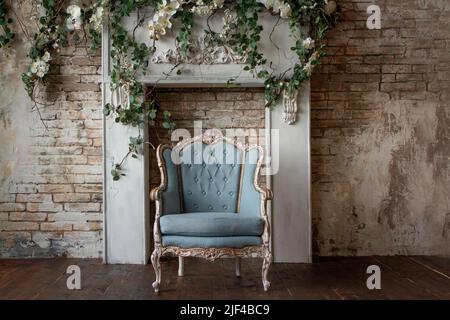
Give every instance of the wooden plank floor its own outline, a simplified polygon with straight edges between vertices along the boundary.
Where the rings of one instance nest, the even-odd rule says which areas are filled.
[[[242,263],[242,275],[239,279],[234,276],[234,260],[224,259],[213,262],[192,258],[185,259],[185,277],[177,277],[177,259],[168,259],[162,262],[162,285],[160,294],[154,294],[151,287],[154,275],[152,266],[122,265],[104,265],[98,260],[86,260],[61,258],[51,259],[0,260],[0,299],[227,299],[412,299],[450,299],[450,258],[440,257],[362,257],[340,258],[317,258],[314,264],[273,264],[270,274],[272,285],[268,293],[262,290],[260,274],[261,261],[257,259],[244,259]],[[80,266],[82,275],[82,290],[69,291],[66,286],[66,268],[74,264]],[[382,290],[368,290],[366,286],[366,267],[373,264],[380,266]]]

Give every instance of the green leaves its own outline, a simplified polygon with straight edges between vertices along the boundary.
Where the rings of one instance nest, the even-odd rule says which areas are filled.
[[[113,178],[114,181],[116,181],[120,180],[121,177],[127,175],[123,173],[122,165],[120,164],[115,164],[112,170],[111,169],[111,174]]]
[[[244,56],[247,56],[246,65],[244,68],[245,71],[253,71],[258,66],[265,65],[266,61],[261,52],[258,51],[258,46],[260,39],[260,35],[263,30],[262,26],[258,24],[258,14],[262,8],[258,2],[250,0],[241,0],[236,2],[235,11],[236,9],[238,30],[232,35],[231,44],[234,48],[236,52]]]
[[[29,97],[32,97],[34,92],[35,82],[35,81],[32,77],[32,76],[27,73],[23,73],[22,76],[22,81],[25,87],[25,89]]]
[[[0,48],[1,48],[9,44],[15,37],[15,33],[10,29],[8,25],[12,24],[13,20],[7,17],[7,10],[6,5],[4,0],[0,0],[0,30],[3,32],[0,32]]]
[[[143,138],[140,136],[136,137],[130,137],[129,147],[129,151],[131,155],[133,158],[137,158],[138,154],[141,153],[141,148],[144,142]]]
[[[162,124],[163,128],[167,129],[170,132],[174,130],[176,126],[176,125],[171,119],[171,113],[168,111],[164,111],[163,114],[163,120]]]
[[[182,10],[176,14],[181,18],[181,26],[180,31],[176,39],[180,48],[181,53],[182,57],[181,57],[183,61],[186,61],[189,48],[189,42],[192,31],[194,21],[193,20],[193,14],[188,7],[184,6]]]
[[[113,111],[113,108],[111,104],[109,103],[105,104],[105,105],[103,109],[103,113],[105,116],[109,116]]]

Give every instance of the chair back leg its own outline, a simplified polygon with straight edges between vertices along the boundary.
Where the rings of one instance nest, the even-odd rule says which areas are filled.
[[[180,277],[184,276],[184,257],[181,256],[177,257],[179,258],[178,275]]]
[[[240,277],[241,275],[241,258],[237,257],[235,259],[235,269],[236,277]]]

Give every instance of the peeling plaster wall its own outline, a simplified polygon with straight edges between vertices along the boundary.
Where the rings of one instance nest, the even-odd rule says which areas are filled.
[[[365,27],[367,16],[366,9],[371,3],[364,1],[342,1],[343,19],[338,28],[328,35],[329,55],[312,79],[312,122],[313,209],[314,253],[321,255],[385,255],[404,254],[408,255],[429,254],[450,255],[450,186],[449,175],[450,145],[449,141],[450,115],[449,99],[450,95],[450,5],[443,9],[428,1],[424,8],[421,1],[372,1],[381,7],[382,30],[369,30]]]
[[[45,127],[24,90],[21,77],[29,62],[25,55],[29,49],[20,30],[15,30],[17,34],[12,50],[0,52],[0,171],[0,257],[48,257],[59,256],[82,257],[100,257],[102,250],[102,221],[101,204],[102,200],[101,133],[102,119],[100,90],[98,85],[100,60],[99,56],[92,59],[86,58],[86,47],[62,48],[59,56],[54,55],[47,86],[40,94],[38,99],[46,104],[39,107]],[[24,21],[29,22],[27,2],[23,2]],[[19,2],[14,2],[17,11]]]

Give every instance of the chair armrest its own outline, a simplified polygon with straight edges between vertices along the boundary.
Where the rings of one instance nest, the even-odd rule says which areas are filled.
[[[271,189],[265,186],[258,185],[256,189],[262,195],[262,199],[265,201],[268,200],[272,200],[273,198],[273,193]]]
[[[161,189],[160,187],[157,187],[153,188],[150,192],[150,199],[151,201],[155,201],[159,200],[160,196],[161,192],[160,194]]]
[[[267,187],[263,186],[265,187],[261,187],[263,195],[264,195],[264,199],[267,200],[272,200],[273,198],[273,193],[271,189]]]

